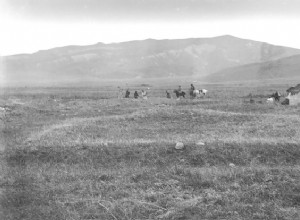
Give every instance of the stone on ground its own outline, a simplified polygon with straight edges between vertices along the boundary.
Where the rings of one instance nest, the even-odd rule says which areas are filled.
[[[204,146],[206,144],[203,142],[199,141],[195,144],[198,146]]]
[[[235,167],[235,164],[231,163],[229,163],[230,168],[231,167]]]
[[[181,142],[177,142],[175,146],[175,149],[179,150],[184,149],[184,144]]]

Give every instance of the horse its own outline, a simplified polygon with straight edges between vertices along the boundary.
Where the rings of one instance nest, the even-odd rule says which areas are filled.
[[[208,91],[209,90],[203,89],[199,90],[200,91],[200,95],[201,93],[205,96]]]
[[[142,90],[142,97],[143,99],[147,99],[147,91]]]
[[[195,89],[194,91],[193,89],[193,95],[194,97],[198,97],[202,94],[205,96],[208,91],[209,90],[203,89],[199,90]]]
[[[184,99],[185,98],[185,94],[187,94],[183,91],[174,90],[173,92],[175,93],[177,98],[180,98],[181,95]]]

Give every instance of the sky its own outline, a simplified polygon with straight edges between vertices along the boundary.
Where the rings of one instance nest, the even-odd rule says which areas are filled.
[[[0,0],[0,56],[24,53],[32,53],[41,50],[70,45],[90,45],[100,42],[107,43],[146,39],[150,38],[157,39],[175,39],[213,37],[223,35],[231,35],[242,38],[266,42],[278,45],[300,48],[300,0]]]

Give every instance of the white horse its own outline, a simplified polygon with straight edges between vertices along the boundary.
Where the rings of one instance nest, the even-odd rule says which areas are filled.
[[[209,90],[203,89],[199,90],[195,89],[193,92],[194,96],[198,98],[198,96],[199,98],[202,93],[204,96],[205,96],[208,91]]]
[[[142,97],[143,99],[147,99],[147,91],[142,90]]]

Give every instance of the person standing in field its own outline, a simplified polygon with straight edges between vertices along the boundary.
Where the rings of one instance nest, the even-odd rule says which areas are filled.
[[[193,84],[191,84],[190,91],[190,96],[191,98],[195,98],[195,96],[194,92],[195,88]]]
[[[130,93],[129,90],[130,89],[127,89],[125,94],[125,98],[129,98]]]
[[[277,90],[274,95],[274,97],[275,101],[279,102],[280,100],[281,95],[280,94]]]
[[[166,95],[169,100],[171,97],[170,93],[166,90]]]
[[[136,100],[139,96],[137,91],[135,91],[134,93],[134,97]]]
[[[194,91],[195,89],[194,85],[192,83],[191,85],[191,90]]]

